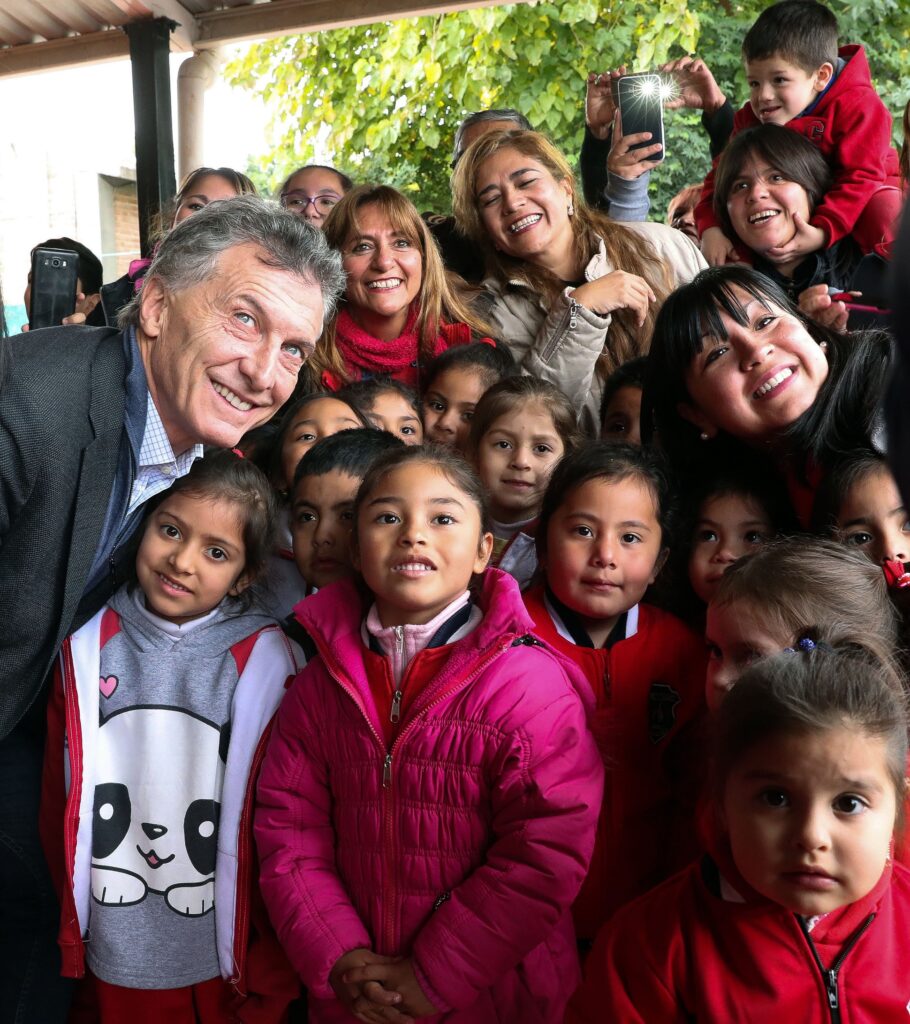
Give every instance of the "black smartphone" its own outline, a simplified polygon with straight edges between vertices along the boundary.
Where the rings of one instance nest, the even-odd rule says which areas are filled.
[[[75,312],[78,276],[78,253],[68,250],[39,247],[34,250],[32,257],[30,302],[29,307],[29,330],[35,330],[50,326],[59,326],[64,318]]]
[[[664,146],[663,107],[663,84],[660,76],[653,73],[640,73],[623,76],[616,81],[616,99],[620,111],[623,136],[644,132],[650,132],[651,136],[650,140],[636,144],[630,148],[635,149],[659,143]],[[657,163],[665,158],[665,149],[645,158],[646,160]]]

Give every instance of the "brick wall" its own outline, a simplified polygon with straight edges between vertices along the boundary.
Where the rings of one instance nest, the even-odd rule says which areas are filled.
[[[127,182],[113,189],[113,229],[114,251],[118,254],[116,258],[116,272],[111,280],[123,275],[127,272],[131,260],[140,257],[140,242],[137,195],[135,183]]]

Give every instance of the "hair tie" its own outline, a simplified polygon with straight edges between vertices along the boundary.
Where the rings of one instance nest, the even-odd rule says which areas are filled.
[[[798,639],[795,646],[783,649],[787,653],[808,653],[812,651],[819,650],[829,652],[833,652],[833,648],[827,643],[823,641],[815,641],[807,635],[805,635]]]
[[[245,458],[244,454],[242,450],[238,448],[232,448],[231,450],[233,454],[242,459]]]

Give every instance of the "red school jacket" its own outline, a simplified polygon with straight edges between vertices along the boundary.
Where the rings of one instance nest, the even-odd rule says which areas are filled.
[[[792,1024],[885,1024],[908,1021],[910,1010],[910,873],[899,864],[887,869],[875,887],[865,898],[818,918],[811,932],[801,917],[751,892],[742,881],[725,882],[712,858],[705,857],[645,896],[624,907],[604,928],[587,962],[585,982],[570,1004],[565,1024]]]
[[[676,842],[685,806],[694,809],[697,793],[687,794],[678,770],[680,732],[703,712],[706,659],[704,640],[672,614],[643,603],[627,612],[625,637],[600,650],[584,645],[585,638],[567,609],[559,608],[541,585],[524,594],[525,605],[535,624],[535,633],[561,653],[573,660],[584,673],[596,700],[591,727],[606,768],[603,804],[589,873],[573,909],[577,935],[586,940],[594,937],[603,922],[619,907],[661,881],[695,855],[698,849],[693,820],[690,841],[682,852]]]
[[[891,141],[892,117],[872,85],[869,65],[862,45],[848,45],[840,48],[839,56],[846,60],[846,65],[812,111],[787,123],[786,127],[804,136],[817,147],[830,164],[834,175],[833,187],[823,196],[811,217],[812,225],[826,230],[828,247],[851,233],[859,216],[874,193],[885,184],[899,187],[898,158]],[[700,237],[708,227],[719,226],[713,210],[715,165],[706,178],[695,216]],[[735,115],[733,134],[760,125],[750,105],[746,103]]]

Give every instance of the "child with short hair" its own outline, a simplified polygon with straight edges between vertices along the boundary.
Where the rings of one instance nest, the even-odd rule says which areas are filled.
[[[49,708],[43,812],[46,842],[61,892],[60,942],[65,976],[86,978],[86,1000],[95,1004],[100,1024],[177,1020],[219,1024],[234,1021],[247,994],[263,1021],[281,1021],[298,988],[277,945],[266,961],[249,957],[253,919],[251,806],[264,737],[295,668],[288,644],[273,620],[248,608],[251,588],[263,573],[274,529],[275,503],[266,477],[248,461],[222,449],[209,453],[157,500],[146,521],[135,562],[136,582],[117,591],[105,607],[64,643]]]
[[[414,445],[421,444],[423,439],[423,427],[420,417],[420,407],[417,393],[402,381],[385,375],[366,378],[349,383],[335,394],[339,399],[350,402],[364,413],[369,421],[368,425],[384,430],[401,439],[405,444]]]
[[[491,512],[494,547],[491,563],[514,576],[522,588],[529,583],[538,567],[534,539],[538,514],[551,473],[564,454],[573,450],[578,441],[576,413],[567,396],[556,386],[539,378],[527,376],[504,378],[484,394],[477,406],[472,420],[467,452],[485,488]]]
[[[726,699],[715,721],[713,788],[717,824],[709,855],[618,913],[602,932],[587,964],[585,984],[571,1002],[568,1024],[621,1021],[625,1024],[675,1024],[680,1021],[890,1021],[905,1018],[910,954],[903,938],[910,929],[910,873],[890,855],[894,837],[903,825],[908,727],[905,699],[885,668],[873,659],[818,648],[776,655],[750,668]]]
[[[640,413],[644,374],[648,358],[644,356],[628,361],[621,365],[609,376],[604,385],[601,407],[601,440],[622,442],[641,445]]]
[[[329,584],[354,575],[351,546],[354,501],[362,479],[373,463],[386,452],[402,447],[403,442],[389,432],[372,428],[347,429],[320,440],[304,455],[297,468],[290,499],[292,544],[295,563],[309,594]]]
[[[873,87],[864,48],[856,44],[838,48],[838,25],[834,12],[815,0],[782,0],[764,10],[744,38],[743,55],[751,99],[734,117],[734,134],[759,124],[776,123],[801,133],[820,149],[834,171],[834,185],[817,205],[808,223],[800,221],[795,238],[779,255],[799,256],[827,247],[851,234],[865,254],[892,240],[901,207],[898,159],[891,140],[892,117]],[[695,216],[707,263],[718,265],[738,258],[731,241],[724,235],[713,210],[714,170],[707,175]]]
[[[530,635],[531,625],[513,579],[487,567],[492,545],[481,485],[465,461],[448,449],[427,446],[389,452],[370,467],[358,493],[355,509],[356,560],[364,586],[343,580],[299,604],[296,613],[319,651],[290,688],[272,733],[259,788],[255,827],[261,862],[263,895],[286,951],[308,988],[311,1023],[363,1020],[469,1022],[534,1021],[559,1024],[579,973],[568,910],[587,868],[601,795],[601,764],[586,724],[584,684],[571,666]]]
[[[464,453],[466,449],[471,423],[477,403],[486,391],[504,377],[516,375],[520,372],[508,348],[486,341],[450,348],[435,358],[427,368],[422,395],[423,421],[426,439],[432,442],[451,446]]]
[[[525,605],[535,624],[535,633],[582,669],[596,701],[592,726],[606,769],[604,801],[591,870],[574,909],[578,937],[590,941],[614,909],[646,890],[679,866],[670,836],[676,827],[677,776],[671,752],[680,733],[703,709],[705,655],[703,639],[674,616],[643,601],[666,559],[669,545],[670,483],[658,455],[633,445],[589,443],[563,459],[554,472],[545,495],[536,534],[537,552],[546,582],[525,594]]]

